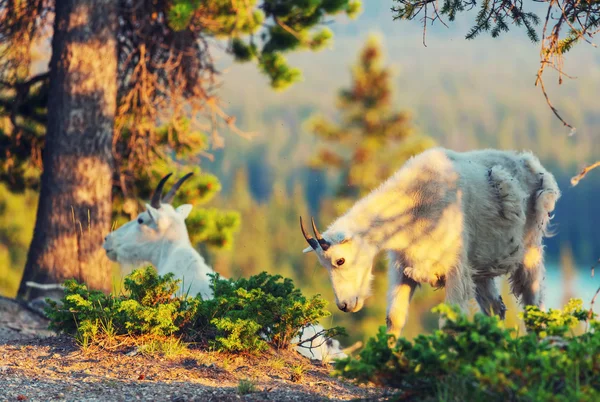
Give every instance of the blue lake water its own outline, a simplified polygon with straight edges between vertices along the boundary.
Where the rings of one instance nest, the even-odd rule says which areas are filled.
[[[565,295],[565,291],[568,290],[572,293],[570,297],[582,299],[585,308],[589,308],[592,299],[595,293],[600,286],[600,269],[596,269],[596,274],[593,278],[590,273],[590,268],[578,267],[574,278],[572,278],[570,283],[565,279],[562,272],[557,264],[547,264],[547,270],[545,287],[546,308],[561,308]],[[600,312],[600,297],[599,295],[594,306],[594,312]]]

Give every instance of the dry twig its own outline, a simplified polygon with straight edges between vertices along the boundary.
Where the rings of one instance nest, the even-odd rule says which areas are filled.
[[[588,315],[586,320],[585,331],[586,332],[588,331],[589,325],[589,321],[593,318],[594,314],[593,312],[593,308],[596,298],[600,292],[600,286],[596,291],[592,299],[590,304],[590,308],[588,311]]]
[[[600,161],[598,161],[593,164],[585,167],[581,170],[579,174],[571,178],[571,184],[572,186],[576,186],[579,182],[582,179],[592,170],[600,166]]]

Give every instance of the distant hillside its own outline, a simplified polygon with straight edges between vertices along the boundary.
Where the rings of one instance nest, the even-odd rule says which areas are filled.
[[[546,159],[559,159],[562,165],[600,155],[600,141],[592,141],[597,136],[600,117],[596,104],[600,86],[600,51],[589,46],[579,46],[567,58],[564,70],[580,79],[568,80],[559,88],[556,84],[556,74],[548,70],[546,82],[554,103],[569,121],[576,125],[578,132],[574,138],[566,138],[568,132],[550,111],[539,88],[533,85],[539,62],[539,44],[533,44],[518,29],[497,39],[483,37],[468,41],[463,38],[470,22],[462,18],[448,28],[428,29],[427,48],[422,45],[422,26],[415,21],[392,21],[391,1],[365,2],[365,12],[355,21],[337,20],[329,26],[336,33],[333,48],[317,53],[304,53],[290,57],[290,61],[303,70],[305,80],[284,93],[274,92],[265,85],[266,79],[258,74],[254,66],[233,64],[224,75],[225,85],[221,93],[225,104],[234,109],[243,107],[245,117],[250,113],[261,115],[263,110],[293,110],[309,108],[332,112],[337,89],[349,81],[349,65],[354,61],[358,49],[370,33],[379,33],[383,38],[389,62],[397,68],[397,102],[399,107],[413,110],[418,124],[422,130],[439,139],[441,143],[459,149],[483,146],[531,148]],[[247,121],[247,130],[261,130],[261,121]],[[222,64],[228,65],[226,56]]]

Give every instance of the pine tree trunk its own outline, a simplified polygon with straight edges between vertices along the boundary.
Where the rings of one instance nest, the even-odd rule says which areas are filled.
[[[117,0],[61,0],[56,2],[56,8],[50,67],[50,90],[48,104],[48,123],[44,153],[40,196],[34,233],[18,297],[29,299],[44,295],[43,291],[25,287],[26,280],[41,283],[59,283],[70,277],[85,282],[89,287],[106,291],[111,289],[111,266],[101,247],[103,238],[109,232],[111,220],[112,143],[117,91]]]

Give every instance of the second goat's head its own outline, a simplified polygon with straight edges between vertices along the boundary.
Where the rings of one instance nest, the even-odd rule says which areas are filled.
[[[345,312],[357,312],[362,308],[366,299],[371,293],[372,274],[373,260],[378,252],[377,248],[372,245],[360,236],[351,234],[348,230],[341,230],[337,229],[327,230],[322,234],[318,231],[313,218],[312,227],[316,238],[312,237],[305,228],[301,217],[300,224],[302,233],[309,246],[302,251],[305,253],[314,252],[322,266],[328,270],[338,308]],[[345,219],[341,219],[336,222],[338,226],[344,226]]]

